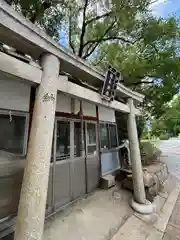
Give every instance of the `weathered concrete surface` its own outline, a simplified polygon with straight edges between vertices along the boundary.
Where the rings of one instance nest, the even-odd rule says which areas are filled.
[[[110,174],[109,173],[108,175],[101,177],[101,188],[106,189],[107,189],[111,187],[115,186],[116,182],[115,184],[115,176],[114,176]]]
[[[176,240],[180,239],[180,237],[176,238],[172,238],[172,236],[173,228],[177,224],[177,220],[173,225],[169,219],[173,218],[173,214],[171,218],[171,214],[175,206],[180,190],[177,180],[170,176],[168,179],[169,184],[167,187],[172,187],[166,190],[168,195],[167,199],[159,195],[154,199],[153,205],[155,205],[155,209],[153,215],[146,216],[139,214],[135,213],[131,216],[114,236],[111,240],[132,240],[136,239],[141,240],[161,240],[159,239],[167,240],[169,239]],[[180,236],[180,223],[179,225],[179,229],[176,230],[177,234],[174,237]],[[175,216],[180,216],[176,210]],[[168,223],[169,220],[169,225]]]
[[[163,235],[163,232],[160,231],[156,229],[153,229],[149,236],[148,236],[147,240],[158,240],[162,239]]]
[[[57,84],[60,66],[58,58],[48,53],[42,56],[42,65],[43,71],[41,83],[37,90],[33,114],[32,121],[25,168],[20,198],[14,239],[19,240],[41,240],[42,238],[45,215],[45,211],[47,194],[51,152],[53,133],[55,113],[56,106]]]
[[[161,210],[157,223],[155,223],[154,227],[160,231],[163,232],[165,231],[167,224],[171,215],[176,202],[177,198],[179,194],[179,188],[175,188],[169,196],[166,202]]]
[[[151,227],[149,226],[144,222],[135,216],[131,216],[121,228],[119,232],[111,239],[114,240],[132,240],[139,239],[137,240],[145,239],[147,238],[151,230]]]
[[[130,112],[128,115],[128,119],[127,123],[128,129],[128,135],[130,151],[131,159],[132,176],[133,184],[133,189],[134,199],[137,203],[144,204],[145,204],[146,200],[144,184],[143,180],[143,176],[141,159],[139,145],[137,130],[136,121],[135,115],[133,111],[134,107],[134,104],[133,99],[128,99],[128,103],[130,108]]]
[[[86,199],[82,199],[63,212],[59,213],[53,218],[48,220],[45,225],[43,240],[57,240],[61,239],[72,240],[134,240],[166,240],[171,239],[176,240],[180,238],[168,238],[172,232],[172,226],[178,224],[177,219],[180,211],[178,211],[171,216],[173,208],[177,202],[177,198],[180,192],[179,183],[177,179],[170,175],[168,178],[168,183],[165,189],[168,195],[158,194],[153,201],[154,209],[154,214],[147,216],[141,214],[133,213],[133,212],[128,203],[131,197],[131,193],[116,186],[108,190],[98,190],[91,195]],[[170,223],[172,219],[176,220],[175,224]],[[180,233],[180,228],[175,232]],[[169,220],[168,228],[166,227],[168,222]],[[180,205],[180,199],[179,201],[179,207]]]
[[[163,235],[163,240],[169,240],[171,239],[176,240],[180,239],[180,195],[179,195],[174,208],[171,216],[167,225],[164,236]]]
[[[124,223],[133,213],[132,209],[129,206],[129,200],[132,194],[125,190],[118,190],[117,186],[108,190],[99,190],[95,192],[90,196],[86,199],[82,199],[72,206],[64,211],[58,214],[53,218],[48,220],[45,225],[43,240],[57,240],[61,239],[72,240],[101,240],[110,239],[119,229]]]
[[[155,211],[157,214],[160,213],[161,210],[165,203],[166,200],[167,199],[159,195],[157,195],[154,200],[153,203],[155,207]]]
[[[161,160],[165,162],[168,166],[168,168],[169,172],[175,176],[180,179],[180,139],[179,139],[173,138],[175,139],[171,139],[157,142],[156,144],[158,144],[161,151],[164,156],[160,158],[162,159]]]

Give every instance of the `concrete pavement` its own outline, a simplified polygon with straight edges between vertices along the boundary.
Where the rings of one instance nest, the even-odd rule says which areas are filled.
[[[57,214],[54,218],[50,219],[46,222],[43,240],[57,240],[61,239],[72,240],[125,240],[136,240],[134,239],[143,240],[167,240],[170,233],[170,226],[172,230],[172,224],[167,223],[176,217],[171,217],[174,208],[180,192],[180,187],[178,179],[171,175],[170,175],[167,183],[165,187],[166,192],[160,192],[153,203],[155,207],[153,215],[143,215],[135,213],[132,210],[129,206],[129,201],[131,196],[130,192],[121,189],[117,187],[107,190],[99,190],[92,194],[87,198],[79,201],[63,212]],[[179,215],[175,214],[178,218]],[[180,232],[180,229],[176,230]],[[180,201],[178,201],[179,205]]]
[[[164,237],[163,235],[163,240],[180,240],[180,195],[179,195],[174,208],[172,214],[166,227]]]
[[[53,218],[48,220],[45,225],[45,229],[44,233],[43,240],[57,240],[61,239],[72,240],[100,240],[111,239],[113,236],[125,222],[133,213],[132,209],[129,206],[129,201],[132,194],[128,191],[121,189],[116,186],[108,190],[98,190],[92,194],[87,198],[82,199],[63,212],[58,214]]]
[[[178,178],[179,171],[176,172],[177,165],[180,166],[180,156],[173,162],[172,154],[162,159],[168,164],[170,173],[172,172],[165,187],[165,191],[159,193],[153,203],[156,206],[155,211],[152,215],[146,216],[139,214],[133,212],[129,205],[129,201],[132,196],[130,192],[123,190],[117,186],[108,190],[98,190],[96,191],[86,198],[79,200],[74,204],[50,219],[48,219],[45,225],[44,235],[42,240],[57,240],[61,239],[72,240],[134,240],[180,240],[180,179],[176,178],[175,174]],[[168,143],[166,146],[167,151],[167,145],[172,146]]]
[[[180,181],[172,175],[169,175],[167,183],[163,192],[160,192],[155,199],[153,205],[155,206],[153,215],[143,215],[133,212],[129,205],[129,201],[132,195],[129,191],[124,190],[117,186],[107,190],[98,190],[91,194],[86,198],[79,200],[47,221],[45,225],[44,235],[42,240],[58,240],[62,239],[69,240],[134,240],[179,240],[180,232],[180,198],[179,194],[180,190]]]
[[[167,157],[164,158],[164,162],[168,165],[169,172],[174,175],[178,178],[180,179],[180,139],[176,139],[176,138],[174,139],[167,140],[161,141],[160,140],[158,144],[160,148],[160,151],[161,149],[163,155]]]
[[[180,198],[179,194],[180,172],[180,155],[177,154],[180,149],[180,140],[171,140],[169,141],[162,141],[160,144],[161,152],[167,157],[163,157],[162,160],[167,163],[170,173],[166,190],[170,194],[163,193],[159,193],[154,202],[156,208],[154,214],[150,216],[145,216],[135,213],[133,213],[129,206],[128,202],[131,196],[129,192],[123,190],[116,187],[107,191],[97,191],[89,197],[79,202],[73,206],[68,214],[63,215],[59,214],[54,219],[47,222],[43,240],[59,240],[59,238],[70,240],[111,240],[109,239],[116,240],[132,240],[136,239],[141,240],[176,240],[180,239]]]
[[[179,182],[176,181],[178,180],[173,178],[175,177],[170,176],[171,183],[168,187],[167,185],[167,190],[170,190],[169,195],[160,193],[155,199],[153,203],[155,207],[155,211],[152,215],[146,216],[135,213],[131,216],[114,236],[111,240],[136,240],[134,239],[143,240],[168,240],[167,236],[169,236],[169,226],[171,226],[171,235],[173,232],[173,230],[171,225],[169,225],[169,222],[171,218],[172,213],[175,208],[177,200],[179,196],[180,188]],[[178,240],[179,238],[176,239],[174,235],[171,236],[174,238],[170,238],[168,239]],[[171,192],[172,186],[174,186],[173,190]],[[176,187],[175,185],[175,181],[177,185]],[[180,234],[180,229],[179,232]]]

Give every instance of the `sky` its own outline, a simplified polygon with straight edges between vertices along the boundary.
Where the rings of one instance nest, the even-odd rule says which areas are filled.
[[[158,17],[167,17],[173,13],[174,14],[178,17],[180,17],[180,0],[158,0],[157,2],[152,5],[153,14],[157,16]]]

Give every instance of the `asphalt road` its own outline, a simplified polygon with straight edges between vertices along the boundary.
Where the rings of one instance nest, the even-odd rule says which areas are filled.
[[[180,179],[180,139],[169,139],[171,140],[161,141],[160,141],[158,145],[160,146],[160,150],[162,151],[162,154],[168,156],[166,160],[164,161],[167,163],[170,174],[171,173]]]

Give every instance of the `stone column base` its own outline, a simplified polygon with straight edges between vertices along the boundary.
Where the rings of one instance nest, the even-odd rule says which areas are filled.
[[[134,198],[132,197],[130,201],[130,205],[134,211],[135,211],[141,214],[148,215],[152,214],[154,209],[152,203],[149,201],[147,199],[145,204],[142,204],[135,202]]]

